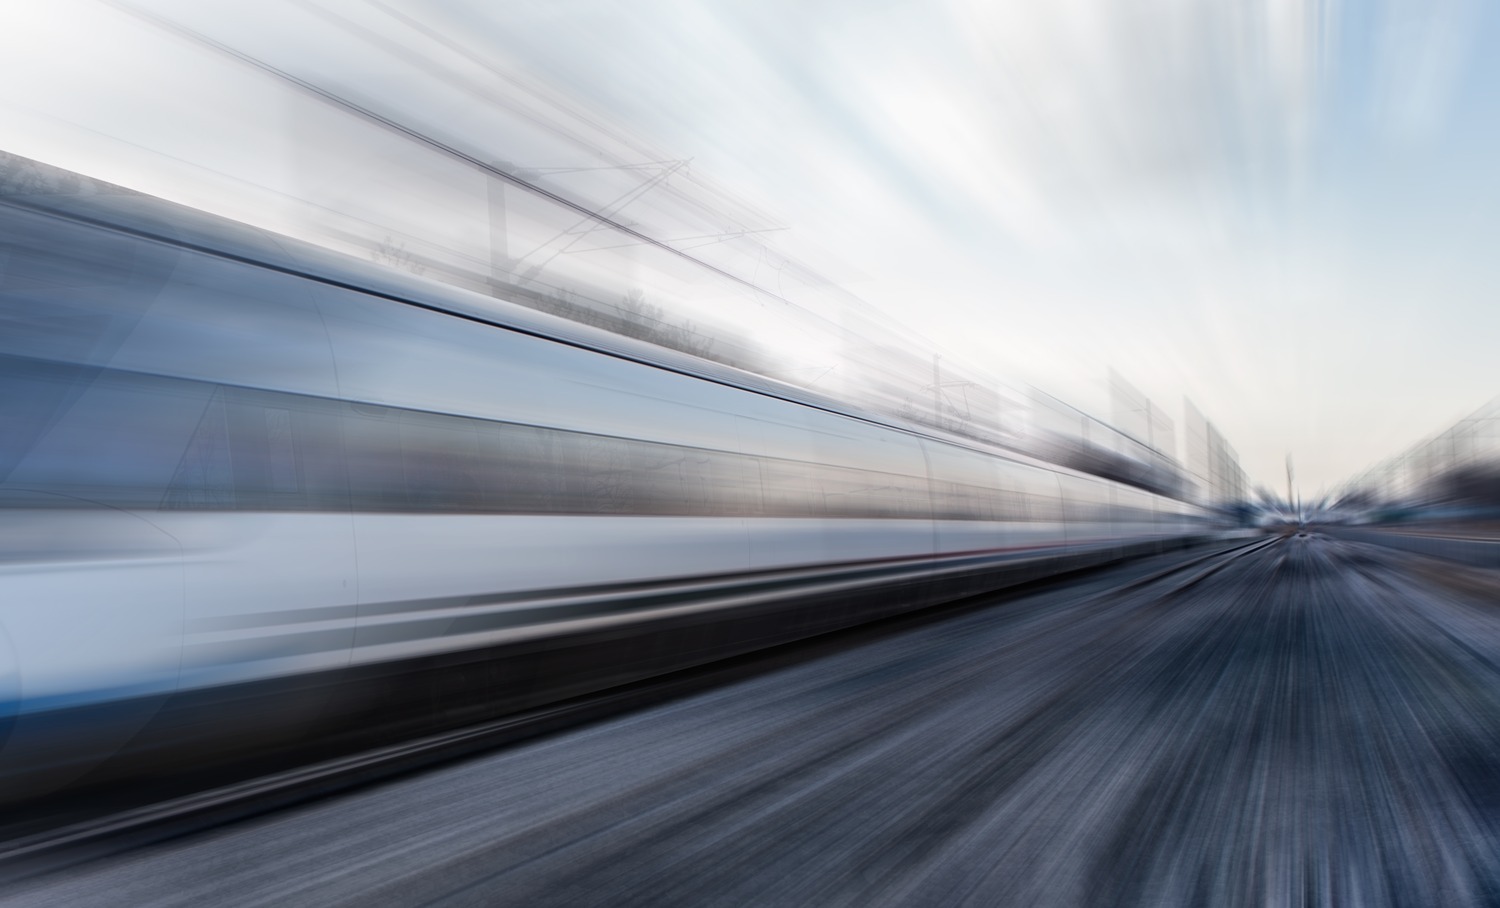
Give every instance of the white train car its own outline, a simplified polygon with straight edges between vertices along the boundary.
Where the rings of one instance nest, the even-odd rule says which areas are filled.
[[[336,750],[468,721],[1194,537],[1204,526],[1186,504],[856,412],[766,380],[130,194],[10,195],[0,200],[0,704],[8,726],[0,753],[0,799],[135,776],[188,760],[194,766],[240,760],[313,738]]]

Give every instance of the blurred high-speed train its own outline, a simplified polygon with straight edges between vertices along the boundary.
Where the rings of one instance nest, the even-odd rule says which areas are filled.
[[[324,753],[451,726],[1186,538],[1204,527],[1191,506],[855,411],[757,377],[318,249],[146,197],[81,181],[74,193],[8,188],[0,202],[0,491],[0,799],[249,759],[313,739]]]

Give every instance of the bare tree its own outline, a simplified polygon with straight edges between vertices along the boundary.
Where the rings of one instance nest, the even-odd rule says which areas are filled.
[[[408,250],[404,241],[398,241],[388,235],[371,253],[371,257],[374,262],[407,271],[420,276],[426,271],[426,266],[421,263],[417,256]]]

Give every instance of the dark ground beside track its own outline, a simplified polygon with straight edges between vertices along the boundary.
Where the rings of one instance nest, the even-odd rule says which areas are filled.
[[[1312,534],[1132,588],[1120,586],[1147,573],[1144,565],[1121,567],[648,710],[385,785],[102,860],[13,886],[4,901],[29,904],[853,905],[1500,905],[1500,581],[1493,575]]]

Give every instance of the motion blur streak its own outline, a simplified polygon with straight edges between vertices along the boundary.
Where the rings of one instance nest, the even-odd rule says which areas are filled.
[[[1473,0],[831,0],[571,0],[567,4],[458,0],[46,0],[0,14],[0,903],[355,904],[1500,905],[1500,397],[1486,406],[1500,326],[1500,128],[1500,5]],[[1327,490],[1431,418],[1451,427]]]
[[[296,744],[334,754],[448,727],[1079,566],[1180,544],[1208,531],[1202,510],[1179,500],[1025,458],[965,437],[873,416],[733,369],[392,271],[26,162],[42,179],[15,187],[0,202],[0,420],[0,595],[8,656],[0,694],[10,726],[0,754],[0,801],[32,803],[56,791],[131,790],[139,797],[197,775],[291,759]]]
[[[308,904],[915,905],[1491,905],[1500,885],[1500,628],[1493,577],[1311,534],[1149,580],[1150,564],[1123,568],[604,725],[324,805],[100,865],[17,892],[52,903],[193,905],[209,896],[199,868],[215,868],[214,888],[251,905],[290,900]]]

